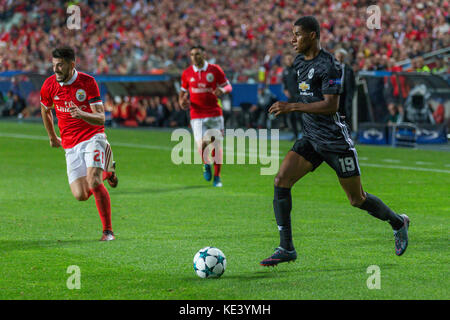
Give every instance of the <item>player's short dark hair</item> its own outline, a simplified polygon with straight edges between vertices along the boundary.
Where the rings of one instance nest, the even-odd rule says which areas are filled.
[[[53,50],[52,53],[53,58],[58,58],[63,59],[67,61],[75,61],[75,53],[74,49],[68,46],[62,46],[64,47],[60,47]]]
[[[198,49],[202,51],[203,53],[205,50],[205,48],[203,46],[199,45],[195,45],[191,47],[189,51],[191,51],[195,49]]]
[[[319,23],[315,17],[313,16],[305,16],[300,18],[293,24],[296,26],[301,26],[304,31],[309,32],[315,32],[318,40],[319,38],[320,40],[320,27]]]

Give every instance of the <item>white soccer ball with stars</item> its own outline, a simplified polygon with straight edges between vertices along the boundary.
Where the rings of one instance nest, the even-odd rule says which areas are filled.
[[[199,277],[204,278],[216,278],[221,276],[224,272],[226,268],[226,257],[220,249],[213,247],[206,247],[199,250],[195,255],[193,260],[193,264],[194,270]]]

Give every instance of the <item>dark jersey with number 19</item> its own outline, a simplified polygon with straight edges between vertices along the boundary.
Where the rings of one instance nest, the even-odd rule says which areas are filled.
[[[340,94],[342,78],[342,70],[340,65],[333,55],[326,51],[321,49],[318,55],[314,58],[310,60],[305,60],[302,54],[297,55],[294,62],[294,67],[297,73],[298,95],[298,102],[305,103],[311,103],[323,100],[325,94]],[[306,113],[302,113],[302,119],[304,135],[311,143],[319,146],[321,150],[338,151],[344,151],[354,147],[354,145],[349,135],[349,131],[345,123],[341,119],[337,111],[334,115],[323,115]]]

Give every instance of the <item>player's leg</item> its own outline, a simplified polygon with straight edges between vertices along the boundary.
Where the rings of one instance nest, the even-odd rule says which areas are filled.
[[[87,169],[87,175],[86,179],[90,190],[95,198],[96,205],[103,227],[103,234],[101,240],[114,240],[114,235],[112,230],[111,215],[111,202],[109,193],[103,183],[103,172],[106,166],[106,162],[109,161],[107,154],[107,147],[108,143],[105,136],[97,135],[92,138],[86,145],[84,152],[84,158]]]
[[[222,187],[221,176],[220,177],[223,160],[223,148],[224,124],[224,120],[222,116],[210,118],[206,124],[208,128],[208,132],[207,137],[213,145],[213,148],[211,152],[214,168],[214,174],[213,187]]]
[[[291,220],[292,199],[291,194],[291,188],[296,182],[308,173],[314,170],[321,164],[322,160],[318,154],[316,154],[309,142],[305,139],[301,139],[295,143],[291,151],[289,151],[282,163],[274,181],[274,195],[273,206],[276,220],[278,227],[280,239],[280,244],[273,255],[259,263],[264,266],[274,266],[281,262],[294,261],[297,256],[293,243],[292,237]]]
[[[202,160],[203,165],[202,166],[203,172],[203,176],[206,181],[210,181],[212,177],[209,156],[203,153],[209,142],[205,140],[203,138],[204,131],[206,130],[204,127],[204,119],[191,119],[191,127],[193,132],[194,138],[197,148],[197,150]]]
[[[282,163],[278,172],[274,180],[274,195],[273,206],[276,220],[280,234],[280,247],[287,250],[294,250],[291,227],[291,214],[292,204],[291,189],[294,184],[305,175],[313,169],[313,165],[302,156],[293,151],[289,151]]]
[[[395,251],[398,256],[402,255],[405,251],[408,245],[408,239],[409,217],[405,215],[399,215],[392,210],[379,198],[373,195],[363,191],[360,180],[360,176],[354,176],[356,177],[344,178],[339,178],[340,183],[346,193],[351,205],[366,211],[371,215],[376,218],[389,223],[394,231],[395,245]]]
[[[73,195],[78,201],[85,201],[89,199],[92,194],[90,190],[85,176],[77,179],[71,183],[70,184],[70,188]]]
[[[81,146],[77,146],[70,149],[66,149],[65,152],[67,171],[68,180],[72,194],[79,201],[84,201],[88,200],[92,193],[89,188],[86,178],[87,170],[82,154],[79,150]]]
[[[361,183],[359,166],[356,151],[352,148],[349,152],[338,154],[334,156],[324,156],[326,160],[338,175],[339,181],[347,196],[351,205],[366,211],[374,217],[383,221],[387,221],[392,227],[396,236],[396,252],[399,256],[406,250],[407,242],[407,230],[410,219],[406,216],[401,216],[393,211],[382,201],[377,197],[364,191]],[[397,241],[398,237],[402,238]],[[402,230],[401,233],[397,231]],[[406,238],[404,237],[406,231]]]
[[[89,188],[94,196],[96,204],[102,224],[103,228],[103,235],[101,240],[114,240],[114,236],[112,228],[111,217],[111,202],[108,190],[106,188],[103,183],[103,169],[98,167],[87,167],[87,180]]]

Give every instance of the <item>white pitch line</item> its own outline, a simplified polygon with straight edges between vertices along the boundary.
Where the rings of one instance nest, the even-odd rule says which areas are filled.
[[[363,162],[362,166],[382,168],[396,169],[416,171],[434,172],[439,173],[443,173],[450,174],[450,170],[437,169],[429,168],[413,167],[394,165],[367,163]],[[173,149],[171,147],[156,145],[148,145],[127,143],[115,142],[111,146],[127,147],[140,149],[144,149],[163,150],[170,151]],[[21,134],[0,133],[0,137],[15,138],[20,139],[39,140],[44,141],[49,139],[45,136],[37,136]],[[277,157],[280,159],[284,158],[284,155]],[[265,156],[264,159],[267,159],[271,157]],[[236,156],[242,154],[238,153],[235,153]],[[383,159],[386,160],[394,160],[392,159]],[[253,154],[245,154],[249,156]],[[196,152],[194,149],[192,152]],[[450,166],[448,164],[444,166]]]
[[[417,161],[416,160],[415,164],[420,165],[433,165],[433,163],[431,162]]]
[[[391,163],[400,163],[401,161],[402,160],[392,159],[384,159],[381,161]]]
[[[365,163],[361,165],[363,166],[376,167],[383,168],[400,169],[404,170],[421,171],[433,172],[444,173],[450,174],[450,170],[435,169],[429,168],[410,167],[393,165],[386,165],[367,163]]]

